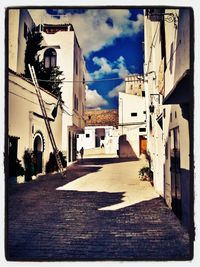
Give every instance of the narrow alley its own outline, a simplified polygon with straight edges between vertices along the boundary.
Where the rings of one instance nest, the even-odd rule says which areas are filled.
[[[188,235],[174,214],[165,204],[163,199],[155,191],[149,182],[139,180],[138,171],[144,164],[144,160],[135,161],[116,158],[88,158],[68,166],[65,178],[59,174],[51,174],[38,177],[36,180],[20,184],[9,184],[7,192],[7,219],[6,248],[7,260],[42,260],[46,261],[59,260],[135,260],[186,260],[191,258],[190,241]]]

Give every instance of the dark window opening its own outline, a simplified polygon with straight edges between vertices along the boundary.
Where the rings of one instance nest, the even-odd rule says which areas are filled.
[[[132,112],[131,115],[132,117],[137,116],[137,112]]]
[[[75,67],[76,71],[76,75],[78,75],[78,61],[76,59]]]
[[[139,128],[139,132],[145,132],[146,130],[146,128]]]
[[[101,136],[101,140],[105,140],[105,136]]]
[[[51,48],[50,48],[46,50],[44,54],[44,62],[45,68],[49,68],[54,67],[56,66],[57,54],[55,50]]]
[[[91,118],[90,114],[88,117],[89,121]]]
[[[142,97],[145,97],[145,91],[142,91]]]
[[[86,134],[86,138],[89,138],[90,136],[90,134]]]
[[[26,23],[24,23],[24,38],[27,39],[28,29]]]
[[[79,138],[79,135],[77,133],[76,137]]]
[[[162,20],[160,24],[160,33],[161,49],[161,56],[162,60],[164,57],[164,70],[166,70],[166,49],[165,45],[166,45],[165,33],[165,29],[164,20]]]
[[[143,114],[146,114],[146,111],[143,111]]]

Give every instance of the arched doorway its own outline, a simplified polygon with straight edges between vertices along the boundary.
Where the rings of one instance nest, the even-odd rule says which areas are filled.
[[[44,140],[42,134],[38,132],[38,133],[35,134],[33,145],[33,152],[34,168],[34,174],[36,175],[37,173],[41,173],[42,171],[42,159],[44,147]]]

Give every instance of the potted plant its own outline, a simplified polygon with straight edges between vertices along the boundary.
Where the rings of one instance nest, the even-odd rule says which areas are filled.
[[[143,167],[139,170],[139,174],[140,180],[145,181],[150,181],[150,182],[152,185],[153,187],[153,173],[149,167]]]

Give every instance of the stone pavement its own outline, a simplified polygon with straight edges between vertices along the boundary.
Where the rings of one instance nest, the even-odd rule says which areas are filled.
[[[133,176],[133,181],[127,180],[124,171],[128,169],[130,173],[141,165],[141,161],[136,162],[117,159],[87,159],[68,167],[65,177],[58,174],[52,174],[41,176],[33,181],[22,184],[8,185],[7,194],[6,243],[6,256],[9,261],[57,261],[110,260],[117,261],[140,260],[144,261],[153,260],[188,260],[192,258],[192,244],[187,233],[181,225],[176,217],[166,205],[161,197],[157,196],[152,187],[145,185],[143,189],[152,193],[143,201],[143,192],[136,181],[138,177]],[[96,182],[93,189],[87,184],[95,181],[95,176],[97,180],[102,179],[102,183],[106,185],[99,190],[96,186],[102,184]],[[106,181],[106,173],[112,172],[109,166],[113,166],[114,175],[107,176],[109,181]],[[121,191],[119,180],[115,188],[116,180],[113,178],[117,175],[121,180]],[[140,190],[136,198],[131,197],[130,193],[135,194]],[[123,202],[123,207],[117,205]],[[131,187],[130,192],[127,185]],[[81,182],[77,182],[80,178]]]

